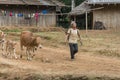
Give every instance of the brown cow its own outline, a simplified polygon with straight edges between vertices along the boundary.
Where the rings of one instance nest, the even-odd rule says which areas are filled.
[[[16,49],[16,45],[17,43],[16,42],[11,40],[7,40],[6,43],[6,49],[7,55],[6,56],[10,55],[12,58],[12,53],[17,60]]]
[[[2,50],[4,50],[5,46],[5,38],[7,34],[6,34],[2,31],[0,29],[0,45]]]
[[[40,45],[41,38],[39,37],[33,37],[33,33],[29,31],[23,31],[22,33],[21,31],[20,42],[21,50],[23,50],[23,46],[26,47],[26,52],[28,61],[29,60],[31,60],[32,56],[31,55],[31,51],[34,51],[36,47],[37,49]]]

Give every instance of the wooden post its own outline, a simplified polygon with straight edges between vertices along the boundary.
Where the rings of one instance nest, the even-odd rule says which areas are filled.
[[[74,0],[70,0],[72,1],[71,4],[72,2],[71,6],[71,10],[73,10],[75,6],[75,1]]]
[[[86,35],[87,37],[88,29],[88,15],[86,10]]]
[[[74,14],[74,20],[76,23],[76,16]]]

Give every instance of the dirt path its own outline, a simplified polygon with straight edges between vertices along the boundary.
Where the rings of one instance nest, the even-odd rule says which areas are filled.
[[[1,55],[0,56],[0,80],[35,80],[33,79],[13,79],[15,77],[21,75],[21,77],[24,76],[26,77],[26,74],[32,74],[30,73],[37,74],[51,76],[62,76],[67,75],[82,76],[80,75],[86,76],[101,77],[105,76],[110,77],[119,77],[119,79],[90,79],[91,80],[120,80],[120,58],[119,60],[120,54],[120,48],[119,50],[120,44],[120,39],[118,36],[120,35],[117,33],[113,33],[105,31],[91,31],[89,35],[90,35],[90,38],[86,38],[83,34],[83,39],[82,39],[84,44],[83,46],[79,46],[79,52],[76,56],[76,59],[73,61],[70,60],[70,56],[68,46],[65,46],[63,42],[64,36],[60,36],[63,34],[61,33],[42,33],[38,34],[41,35],[43,40],[43,45],[44,43],[43,49],[39,49],[39,50],[35,52],[36,54],[32,61],[27,61],[26,58],[25,51],[20,51],[19,42],[19,35],[15,33],[11,33],[7,38],[10,39],[15,40],[18,42],[17,47],[17,54],[23,54],[23,58],[21,59],[15,60],[17,59],[12,59],[6,58]],[[11,79],[6,79],[6,76],[12,76],[13,76],[13,78]],[[0,55],[2,53],[1,49],[0,51]],[[72,79],[75,80],[81,80],[79,79]],[[84,33],[85,33],[85,31],[81,32]],[[95,35],[95,34],[99,34],[100,35]],[[7,75],[5,76],[3,76],[4,74]],[[42,80],[46,80],[48,79],[44,79]],[[60,79],[56,79],[54,80],[58,80]],[[67,79],[63,79],[61,80],[65,80]],[[2,75],[2,79],[1,76],[1,74]],[[90,80],[89,79],[85,79],[88,80]],[[35,79],[38,80],[40,79]],[[53,80],[55,79],[50,79]]]
[[[120,77],[120,60],[116,58],[104,57],[96,56],[85,54],[79,52],[77,55],[75,60],[73,61],[72,62],[69,58],[69,52],[67,48],[67,50],[56,48],[45,47],[42,49],[38,50],[36,55],[32,61],[27,61],[25,57],[25,55],[23,59],[14,60],[16,59],[8,59],[1,56],[0,57],[0,65],[3,65],[3,68],[0,69],[1,72],[6,73],[9,71],[10,72],[20,72],[25,70],[25,71],[34,73],[50,75],[57,75],[59,74],[64,75],[68,74],[79,75],[100,76]]]

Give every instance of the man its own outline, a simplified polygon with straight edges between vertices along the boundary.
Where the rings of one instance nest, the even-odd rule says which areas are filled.
[[[79,31],[76,26],[78,25],[74,22],[76,21],[72,21],[71,23],[71,27],[72,28],[68,29],[67,35],[67,39],[69,43],[70,51],[71,59],[72,61],[75,57],[75,55],[78,51],[78,40],[81,40]]]

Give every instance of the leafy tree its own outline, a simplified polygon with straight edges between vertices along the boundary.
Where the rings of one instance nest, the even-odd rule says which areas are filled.
[[[58,25],[62,26],[66,28],[69,27],[70,18],[67,18],[70,16],[64,15],[60,16],[59,15],[59,19],[58,23],[59,21]],[[67,5],[67,7],[63,7],[61,10],[62,13],[69,13],[71,10],[71,4],[72,0],[60,0],[58,1],[65,3],[63,4]],[[75,7],[79,5],[84,1],[86,0],[75,0]]]
[[[62,11],[64,13],[70,12],[71,10],[71,1],[73,0],[58,0],[60,1],[64,3],[64,4],[68,6],[68,7],[63,8]],[[75,0],[75,6],[81,5],[80,4],[84,1],[86,0],[84,0]]]

